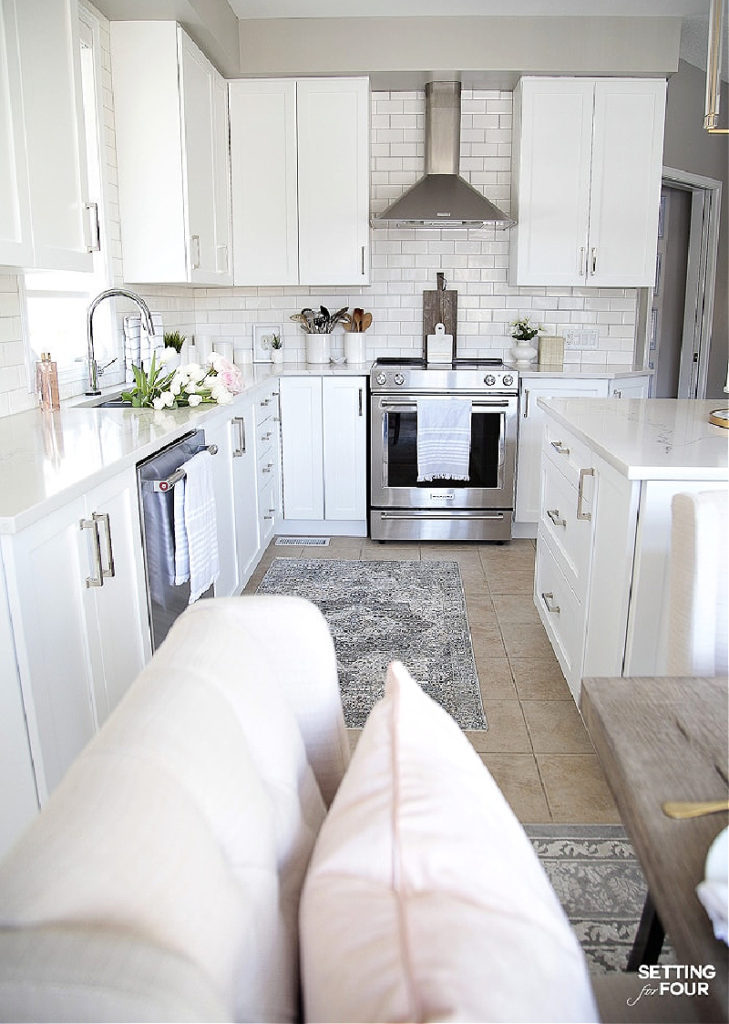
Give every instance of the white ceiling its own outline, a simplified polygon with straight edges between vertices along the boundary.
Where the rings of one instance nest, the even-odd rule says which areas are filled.
[[[705,70],[708,44],[708,16],[710,0],[448,0],[447,5],[441,0],[227,0],[238,19],[378,17],[498,16],[588,16],[679,17],[683,18],[680,55],[686,61]],[[724,45],[722,77],[727,79],[727,61],[729,46]]]

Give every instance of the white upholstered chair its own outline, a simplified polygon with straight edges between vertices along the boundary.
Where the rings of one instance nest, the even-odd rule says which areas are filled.
[[[669,628],[666,669],[669,675],[684,676],[714,676],[727,674],[727,652],[729,628],[729,609],[727,599],[729,576],[729,492],[726,487],[697,493],[679,493],[673,497],[669,578]]]

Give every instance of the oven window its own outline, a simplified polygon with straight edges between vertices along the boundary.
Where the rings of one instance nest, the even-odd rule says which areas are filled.
[[[469,465],[469,481],[463,481],[443,479],[431,482],[417,482],[417,414],[415,410],[404,412],[387,412],[387,434],[388,464],[387,487],[428,487],[441,486],[451,488],[497,488],[499,484],[499,444],[503,421],[503,413],[473,413],[471,419],[471,449]]]

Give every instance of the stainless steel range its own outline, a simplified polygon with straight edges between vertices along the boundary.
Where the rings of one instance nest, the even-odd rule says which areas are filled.
[[[378,359],[371,370],[370,527],[373,540],[499,540],[510,540],[514,493],[518,375],[499,360],[458,360],[446,365],[427,364],[423,359]],[[440,478],[433,481],[419,481],[417,468],[418,398],[457,398],[471,400],[471,437],[467,480]]]

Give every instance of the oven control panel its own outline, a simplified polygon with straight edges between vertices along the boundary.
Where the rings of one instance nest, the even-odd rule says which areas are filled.
[[[504,394],[516,394],[518,390],[518,373],[510,368],[496,367],[449,365],[442,366],[382,365],[375,364],[371,372],[370,382],[372,394],[399,391],[412,391],[432,393],[450,393],[462,391]]]

